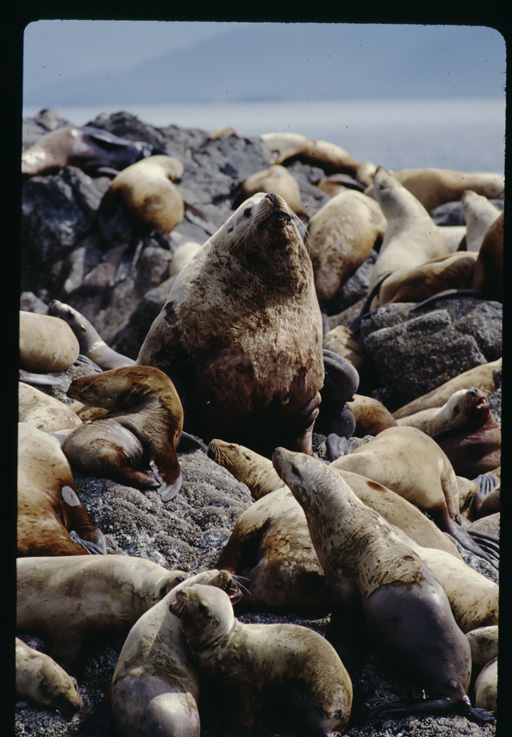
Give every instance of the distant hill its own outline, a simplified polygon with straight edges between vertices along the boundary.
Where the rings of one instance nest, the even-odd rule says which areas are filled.
[[[134,103],[144,104],[272,100],[390,98],[417,97],[479,97],[504,95],[505,77],[505,42],[495,30],[468,26],[435,26],[416,28],[409,25],[407,34],[398,26],[361,24],[356,33],[353,26],[328,23],[324,24],[263,25],[260,29],[235,24],[223,34],[184,49],[178,50],[125,71],[83,76],[78,68],[75,78],[45,87],[35,87],[25,80],[25,105],[41,106]]]

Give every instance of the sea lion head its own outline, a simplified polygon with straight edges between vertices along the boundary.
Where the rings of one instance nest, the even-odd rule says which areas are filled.
[[[175,594],[181,590],[195,584],[214,586],[221,589],[226,593],[233,604],[239,601],[242,596],[242,592],[234,575],[226,570],[211,569],[183,579],[175,589]],[[171,598],[175,599],[175,595]]]
[[[175,599],[169,606],[169,610],[180,619],[182,631],[190,648],[194,651],[204,650],[219,642],[229,632],[235,621],[232,604],[226,592],[215,586],[200,584],[193,584],[177,591],[175,595]]]
[[[469,387],[471,388],[455,391],[445,404],[444,411],[447,416],[451,417],[456,425],[463,425],[468,424],[478,426],[485,423],[488,418],[490,406],[486,396],[481,390],[476,387]]]

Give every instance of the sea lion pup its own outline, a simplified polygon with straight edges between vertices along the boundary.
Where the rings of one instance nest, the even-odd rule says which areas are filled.
[[[393,172],[393,176],[409,191],[413,194],[426,210],[430,211],[443,203],[460,200],[465,190],[471,190],[492,199],[504,199],[504,176],[495,173],[477,172],[466,172],[437,168],[421,168],[419,169],[404,169]],[[365,192],[372,197],[371,186]]]
[[[37,142],[22,153],[21,162],[22,175],[27,176],[43,175],[53,173],[67,166],[77,166],[92,175],[113,174],[142,158],[156,152],[157,148],[143,141],[133,141],[116,136],[108,131],[90,126],[80,127],[65,125],[45,135]]]
[[[470,388],[474,386],[488,396],[495,392],[496,387],[493,376],[494,372],[502,368],[502,357],[498,359],[484,364],[480,364],[450,379],[437,387],[404,405],[392,413],[396,420],[431,407],[441,407],[450,397],[456,391],[462,388]]]
[[[180,399],[171,380],[159,369],[147,366],[129,366],[109,370],[97,375],[80,377],[72,381],[67,393],[69,397],[93,406],[100,406],[107,410],[107,414],[85,421],[66,436],[62,448],[72,466],[83,474],[109,478],[140,489],[156,489],[164,501],[170,501],[178,492],[182,484],[182,475],[176,450],[181,437],[183,425],[183,410]]]
[[[258,193],[242,204],[182,270],[171,287],[167,302],[151,326],[138,355],[137,364],[155,366],[169,375],[177,389],[184,407],[186,430],[207,440],[218,436],[271,452],[277,441],[312,454],[312,427],[317,414],[324,373],[322,342],[322,319],[315,291],[311,262],[288,205],[280,195]]]
[[[369,282],[369,293],[382,280],[383,276],[402,268],[416,266],[430,259],[449,254],[449,250],[426,209],[385,167],[379,166],[374,177],[374,195],[387,221],[387,226],[377,260],[374,263]]]
[[[464,245],[467,252],[478,252],[486,232],[500,214],[501,210],[499,209],[485,196],[468,189],[464,192],[460,198],[466,224],[466,236]]]
[[[76,360],[79,354],[79,343],[73,332],[65,322],[57,317],[24,311],[19,311],[19,364],[21,368],[29,372],[42,373],[57,371],[70,367]]]
[[[170,610],[179,618],[181,629],[200,674],[219,683],[229,697],[229,717],[237,734],[248,736],[261,733],[262,714],[268,702],[277,694],[290,693],[296,706],[301,706],[300,718],[306,721],[309,735],[316,737],[332,737],[342,732],[350,717],[353,692],[352,683],[343,663],[334,649],[322,635],[303,626],[292,624],[244,624],[234,617],[232,604],[225,592],[215,587],[195,584],[176,592],[176,601],[170,605]]]
[[[134,364],[134,360],[115,351],[105,343],[90,321],[85,318],[80,312],[71,306],[55,299],[50,302],[48,309],[48,314],[59,318],[67,323],[78,340],[80,353],[92,360],[99,368],[106,370]]]
[[[324,305],[334,297],[339,288],[365,260],[377,243],[381,242],[386,231],[387,222],[378,203],[360,192],[348,189],[333,197],[322,206],[309,220],[307,241],[315,275],[315,286],[320,305]]]
[[[17,554],[21,556],[53,555],[58,556],[97,554],[106,554],[106,546],[103,534],[94,524],[78,498],[70,465],[56,438],[28,423],[20,422],[18,428],[17,505]]]
[[[448,458],[436,442],[422,431],[414,427],[398,426],[385,429],[367,443],[355,449],[347,455],[338,458],[331,463],[333,467],[360,474],[392,490],[431,515],[439,528],[453,536],[462,546],[487,560],[496,567],[496,560],[477,545],[461,525],[458,490],[455,472]]]
[[[431,436],[448,428],[454,428],[478,422],[484,407],[487,415],[488,404],[487,397],[476,386],[468,389],[460,389],[453,394],[441,408],[428,408],[394,421],[400,426],[407,426],[416,427]],[[456,471],[456,475],[461,475]]]
[[[75,679],[68,675],[65,670],[47,655],[34,649],[18,638],[15,638],[16,695],[24,699],[30,699],[44,706],[54,708],[65,716],[71,717],[82,707],[82,700],[78,692]]]
[[[286,132],[284,133],[267,133],[260,136],[268,150],[270,164],[281,164],[285,161],[290,162],[297,159],[303,162],[321,168],[327,173],[333,173],[340,172],[355,175],[360,163],[349,153],[337,145],[321,140],[312,139],[297,133]]]
[[[474,721],[486,721],[492,718],[489,713],[472,707],[466,692],[469,685],[471,672],[471,654],[468,641],[454,620],[446,594],[421,559],[380,515],[362,503],[342,478],[319,460],[278,448],[273,455],[274,466],[305,511],[312,540],[338,608],[349,606],[363,614],[365,626],[388,663],[398,666],[404,676],[413,678],[429,695],[424,701],[410,704],[400,703],[384,704],[369,716],[377,716],[461,712]]]
[[[17,594],[16,633],[37,635],[48,643],[50,655],[69,673],[76,674],[83,665],[86,646],[90,640],[106,634],[113,636],[127,632],[139,617],[162,598],[188,575],[180,571],[171,571],[149,560],[127,555],[109,555],[99,557],[29,557],[17,559]]]
[[[385,429],[396,426],[398,424],[389,410],[377,399],[356,393],[351,401],[346,402],[348,406],[354,414],[356,424],[353,436],[362,438],[366,435],[377,435]]]
[[[237,208],[247,199],[259,192],[280,194],[289,206],[302,220],[307,221],[309,217],[303,205],[299,186],[292,174],[284,167],[279,164],[275,164],[269,168],[256,172],[236,185],[231,192],[231,204],[233,208]]]
[[[33,425],[40,430],[47,432],[74,428],[81,424],[81,420],[73,410],[63,402],[46,394],[38,389],[20,381],[18,387],[18,421]]]
[[[131,629],[121,650],[113,676],[109,696],[113,719],[117,732],[125,737],[152,737],[156,734],[175,735],[182,737],[200,737],[200,721],[198,706],[200,696],[198,674],[180,629],[179,621],[168,608],[175,601],[177,592],[196,583],[218,587],[224,591],[232,602],[237,601],[242,595],[237,583],[227,571],[211,570],[187,578],[137,620]]]

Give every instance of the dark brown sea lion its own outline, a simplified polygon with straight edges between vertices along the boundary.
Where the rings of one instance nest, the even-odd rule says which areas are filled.
[[[172,285],[167,302],[149,330],[136,361],[140,365],[156,366],[169,375],[177,389],[184,406],[186,430],[205,439],[217,436],[270,452],[277,442],[311,453],[312,427],[317,414],[324,373],[322,346],[322,319],[315,292],[311,262],[288,205],[280,195],[258,193],[245,202],[205,244],[195,258],[184,267]]]
[[[194,584],[176,593],[176,601],[170,605],[171,611],[179,617],[182,631],[200,674],[213,680],[223,688],[230,707],[226,710],[237,734],[247,737],[260,732],[262,712],[268,701],[285,692],[291,693],[296,704],[301,705],[300,717],[312,737],[329,737],[340,733],[347,724],[350,716],[353,692],[351,680],[341,660],[329,642],[317,632],[303,626],[285,623],[275,624],[244,624],[234,617],[232,604],[225,592],[216,587]],[[282,711],[282,701],[280,697],[278,710]]]
[[[342,478],[319,460],[278,448],[273,455],[274,466],[305,511],[311,536],[335,601],[334,606],[341,609],[351,607],[356,615],[360,612],[376,646],[388,661],[407,677],[413,678],[429,695],[425,700],[414,703],[390,703],[378,708],[370,716],[421,714],[444,714],[459,710],[474,721],[487,721],[493,718],[488,712],[472,707],[467,694],[471,672],[471,652],[467,639],[456,624],[445,592],[413,549],[405,544],[392,526],[361,502]]]
[[[147,366],[126,366],[91,376],[84,376],[73,380],[67,392],[68,396],[89,405],[102,407],[109,411],[101,416],[85,421],[66,436],[62,448],[72,466],[83,474],[110,478],[137,488],[151,488],[157,490],[164,501],[169,501],[177,494],[182,484],[182,475],[176,451],[181,436],[183,424],[183,411],[180,399],[172,382],[167,375],[158,369]]]

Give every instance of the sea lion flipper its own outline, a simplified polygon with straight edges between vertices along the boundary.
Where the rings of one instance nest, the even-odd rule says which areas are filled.
[[[181,488],[183,481],[183,476],[181,470],[176,480],[170,484],[165,482],[161,475],[154,459],[151,459],[150,466],[159,484],[158,488],[155,489],[159,494],[164,502],[172,500],[177,494]]]
[[[103,533],[98,530],[98,535],[96,536],[97,540],[90,540],[81,538],[75,530],[70,530],[70,538],[77,544],[84,548],[91,554],[105,555],[107,554],[106,543]]]

